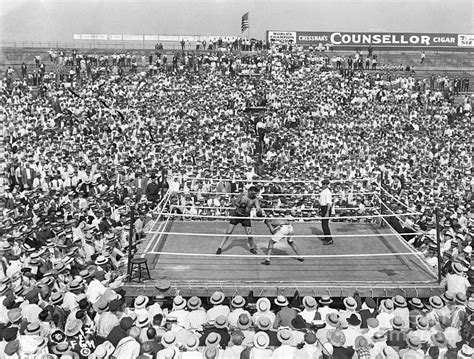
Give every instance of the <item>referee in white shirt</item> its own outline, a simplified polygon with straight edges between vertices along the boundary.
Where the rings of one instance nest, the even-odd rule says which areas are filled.
[[[322,226],[324,237],[322,240],[324,245],[329,245],[333,244],[333,241],[329,227],[329,220],[332,204],[332,195],[331,191],[329,187],[329,180],[325,179],[322,182],[322,186],[323,190],[321,192],[319,201],[320,203],[321,217],[327,217],[328,219],[322,219]]]

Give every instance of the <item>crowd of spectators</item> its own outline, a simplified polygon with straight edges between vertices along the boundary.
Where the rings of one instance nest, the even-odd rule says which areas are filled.
[[[473,355],[471,282],[472,220],[471,98],[455,106],[436,88],[418,86],[414,78],[403,76],[384,77],[364,71],[344,72],[328,70],[326,58],[319,53],[274,51],[249,56],[202,54],[202,59],[181,60],[174,66],[126,73],[112,70],[113,62],[92,75],[65,77],[43,82],[39,91],[34,93],[22,78],[1,82],[1,110],[5,132],[5,198],[1,225],[0,308],[0,358],[84,358],[94,353],[94,358],[134,358],[140,356],[155,358],[351,358],[469,358]],[[321,179],[328,178],[337,201],[334,214],[378,213],[381,203],[373,193],[383,198],[382,212],[394,214],[389,223],[403,234],[410,230],[418,235],[405,238],[426,257],[427,264],[438,267],[434,213],[439,209],[444,294],[423,300],[398,296],[376,302],[370,298],[295,298],[290,305],[287,298],[226,298],[218,291],[205,303],[199,298],[138,297],[128,303],[123,291],[130,225],[134,230],[132,251],[152,227],[165,191],[170,197],[169,205],[182,214],[225,214],[231,196],[251,181],[260,185],[265,207],[275,211],[283,209],[297,218],[315,214]],[[136,221],[129,223],[132,205],[136,213]],[[396,216],[411,211],[413,216]]]

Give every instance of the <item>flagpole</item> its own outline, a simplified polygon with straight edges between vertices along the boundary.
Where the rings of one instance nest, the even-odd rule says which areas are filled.
[[[249,17],[249,13],[248,11],[248,15],[247,19],[248,23],[247,29],[248,35],[247,34],[249,43],[250,45],[250,22]]]

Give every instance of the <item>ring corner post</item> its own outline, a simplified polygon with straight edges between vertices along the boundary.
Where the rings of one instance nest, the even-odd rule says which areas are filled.
[[[135,212],[135,205],[132,205],[130,209],[131,210],[130,217],[130,228],[129,232],[128,249],[128,260],[127,267],[128,281],[131,281],[131,263],[133,255],[132,254],[133,236],[134,232]]]
[[[437,250],[438,270],[438,284],[442,283],[441,282],[441,270],[442,270],[441,266],[442,262],[441,257],[441,252],[440,248],[441,246],[439,226],[439,209],[437,206],[435,209],[435,222],[436,238]]]

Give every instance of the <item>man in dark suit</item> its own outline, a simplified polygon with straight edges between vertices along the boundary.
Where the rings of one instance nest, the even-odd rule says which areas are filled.
[[[160,184],[157,183],[155,174],[152,174],[150,178],[150,184],[149,182],[146,188],[145,193],[147,200],[151,202],[156,203],[158,202],[160,196],[161,188]]]
[[[403,320],[400,316],[395,316],[390,322],[393,328],[387,334],[387,346],[391,346],[397,350],[406,348],[406,334],[403,330],[404,325]]]
[[[257,319],[256,323],[256,332],[261,332],[259,331],[265,332],[268,336],[270,340],[269,346],[272,347],[276,347],[281,345],[281,343],[278,339],[277,335],[277,331],[273,330],[272,329],[272,324],[269,318],[265,316],[262,316]]]
[[[367,328],[367,320],[370,318],[376,318],[376,317],[378,313],[376,309],[376,304],[373,298],[369,297],[365,298],[365,305],[362,306],[362,308],[359,313],[361,317],[361,328]]]
[[[230,336],[229,331],[227,327],[227,318],[223,315],[219,315],[216,319],[213,325],[205,329],[204,330],[201,337],[199,339],[199,346],[206,346],[206,338],[212,333],[216,333],[220,335],[220,345],[222,349],[226,348],[230,340]]]

